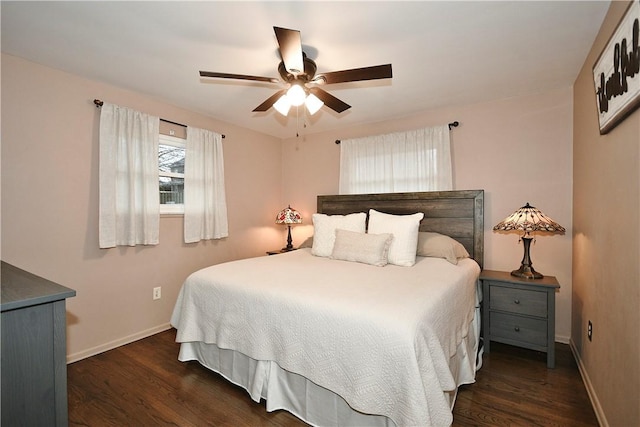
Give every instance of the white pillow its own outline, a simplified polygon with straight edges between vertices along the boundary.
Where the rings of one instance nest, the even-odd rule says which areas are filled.
[[[375,234],[361,233],[338,229],[337,228],[335,241],[332,253],[330,258],[340,260],[359,262],[377,266],[385,266],[388,262],[388,251],[393,237],[390,233],[380,234]]]
[[[342,229],[355,232],[365,233],[366,229],[366,214],[363,212],[345,215],[329,215],[316,213],[312,215],[312,219],[314,227],[314,232],[312,250],[312,254],[316,256],[329,257],[332,252],[335,240],[335,229]]]
[[[409,215],[393,215],[384,213],[371,209],[369,212],[368,232],[375,234],[390,233],[394,236],[389,249],[388,259],[389,263],[401,266],[413,266],[415,263],[418,239],[419,225],[424,216],[424,213],[417,213]]]
[[[433,232],[419,232],[418,240],[417,253],[418,256],[443,258],[456,266],[460,258],[468,258],[469,254],[466,249],[461,243],[450,237],[445,235]]]

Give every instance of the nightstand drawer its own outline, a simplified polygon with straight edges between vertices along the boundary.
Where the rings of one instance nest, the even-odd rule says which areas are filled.
[[[491,310],[496,310],[547,318],[547,292],[541,292],[530,290],[499,286],[494,283],[491,283],[491,297],[490,306]]]
[[[502,313],[492,312],[490,315],[490,334],[492,338],[498,340],[501,338],[535,345],[543,347],[547,346],[547,324],[546,320],[536,319]]]

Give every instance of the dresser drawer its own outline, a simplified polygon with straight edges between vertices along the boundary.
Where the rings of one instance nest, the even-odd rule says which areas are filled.
[[[531,290],[500,286],[492,284],[490,290],[490,309],[509,312],[511,313],[522,314],[547,318],[547,293]]]
[[[543,347],[547,346],[547,324],[546,320],[518,316],[504,313],[492,312],[490,315],[490,334],[492,339],[499,339],[501,338],[535,345]]]

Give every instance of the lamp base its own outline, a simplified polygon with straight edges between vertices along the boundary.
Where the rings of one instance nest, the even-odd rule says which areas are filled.
[[[283,249],[282,247],[282,251],[289,251],[293,250],[292,240],[291,231],[291,227],[290,225],[286,225],[288,226],[288,233],[287,244]]]
[[[517,277],[527,279],[540,279],[544,277],[543,275],[535,271],[532,264],[530,257],[530,246],[533,239],[528,237],[522,237],[522,240],[524,248],[524,255],[521,264],[520,268],[511,272],[511,275]]]
[[[544,276],[533,269],[533,267],[521,265],[521,267],[517,270],[513,270],[510,275],[517,277],[527,279],[542,279]]]

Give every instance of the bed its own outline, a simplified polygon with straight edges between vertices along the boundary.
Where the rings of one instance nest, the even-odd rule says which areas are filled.
[[[442,426],[452,424],[452,410],[458,387],[475,381],[480,328],[478,276],[483,262],[483,190],[462,191],[318,196],[313,245],[280,255],[260,257],[214,265],[195,272],[187,278],[177,299],[171,322],[177,330],[176,340],[181,343],[179,361],[195,360],[245,389],[255,401],[266,400],[267,411],[285,409],[313,426]],[[448,236],[469,255],[452,258],[422,251],[424,241],[418,241],[418,253],[410,266],[397,261],[381,266],[362,258],[372,245],[383,249],[385,262],[395,257],[404,227],[393,233],[372,233],[389,224],[403,224],[410,221],[418,228],[420,236]],[[369,236],[358,230],[331,230],[335,237],[331,256],[321,256],[319,239],[327,222],[360,217],[363,212]],[[348,248],[346,258],[341,255],[340,248]],[[369,246],[362,251],[362,242]]]

